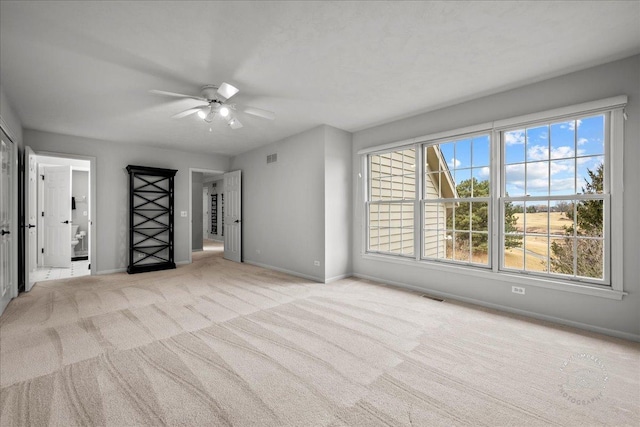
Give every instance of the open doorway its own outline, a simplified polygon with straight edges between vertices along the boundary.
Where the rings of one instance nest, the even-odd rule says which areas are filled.
[[[93,196],[95,189],[95,175],[91,172],[95,158],[46,153],[35,153],[26,146],[25,173],[25,215],[29,225],[25,229],[25,248],[26,252],[25,273],[25,290],[29,291],[37,282],[83,276],[94,274],[95,268],[92,264],[92,259],[95,255],[95,233],[92,218],[95,207]]]
[[[224,215],[224,203],[223,182],[224,172],[204,169],[190,169],[191,219],[191,252],[210,251],[224,252]]]

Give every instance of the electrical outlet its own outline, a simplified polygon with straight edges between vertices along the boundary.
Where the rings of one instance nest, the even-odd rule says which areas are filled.
[[[525,295],[525,288],[523,287],[512,286],[512,292],[518,294]]]
[[[314,260],[314,266],[320,266],[320,262],[316,260],[315,262]]]
[[[87,216],[88,212],[87,211],[83,211],[83,216]]]
[[[187,217],[188,215],[187,216],[187,211],[181,211],[181,217]]]

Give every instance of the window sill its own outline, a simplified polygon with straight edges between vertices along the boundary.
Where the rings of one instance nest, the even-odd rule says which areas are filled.
[[[514,284],[530,286],[567,292],[587,295],[616,300],[622,300],[627,293],[625,292],[614,290],[608,287],[575,283],[559,280],[534,277],[522,274],[506,272],[495,272],[480,268],[466,267],[436,262],[424,261],[418,261],[411,259],[379,254],[363,253],[362,258],[366,260],[388,262],[408,266],[430,270],[437,270],[452,273],[460,274],[490,280],[495,280]]]

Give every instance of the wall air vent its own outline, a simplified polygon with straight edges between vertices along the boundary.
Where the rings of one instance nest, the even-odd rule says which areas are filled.
[[[268,155],[267,156],[267,164],[273,163],[277,162],[277,153],[272,154]]]

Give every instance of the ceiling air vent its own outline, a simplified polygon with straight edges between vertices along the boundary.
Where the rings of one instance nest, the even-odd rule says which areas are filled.
[[[277,162],[277,153],[272,154],[268,155],[267,156],[267,164],[273,163]]]

